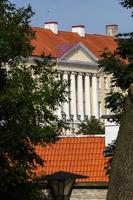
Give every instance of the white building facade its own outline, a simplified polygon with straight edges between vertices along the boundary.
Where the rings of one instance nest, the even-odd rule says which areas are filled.
[[[70,83],[70,87],[69,88],[70,94],[67,98],[67,102],[66,102],[61,105],[60,112],[58,111],[58,115],[62,119],[64,119],[69,122],[74,121],[72,122],[77,123],[85,120],[90,119],[91,116],[95,116],[96,119],[98,119],[103,115],[109,114],[109,112],[105,107],[105,97],[109,91],[110,89],[110,77],[108,77],[104,74],[103,69],[99,68],[98,63],[98,59],[89,51],[86,48],[83,44],[78,44],[77,46],[72,49],[64,56],[58,60],[58,65],[59,75],[61,80],[66,80]],[[106,86],[105,83],[105,79],[106,81]]]
[[[71,32],[64,32],[58,31],[58,22],[47,22],[44,27],[41,31],[37,29],[37,37],[35,46],[39,45],[39,51],[41,48],[42,42],[48,41],[45,46],[42,46],[42,51],[47,51],[49,50],[48,54],[55,54],[52,56],[57,58],[57,67],[59,74],[59,78],[63,81],[68,81],[70,85],[68,89],[69,94],[66,98],[67,101],[65,103],[61,104],[57,111],[57,114],[60,119],[62,119],[71,124],[78,124],[82,121],[86,120],[93,116],[97,119],[101,118],[102,115],[110,114],[108,110],[105,107],[105,98],[111,87],[110,81],[110,77],[106,75],[103,71],[103,69],[99,67],[98,63],[100,55],[104,49],[109,43],[115,47],[115,43],[112,36],[90,35],[85,34],[85,28],[83,25],[73,26]],[[44,37],[43,40],[40,40],[40,36]],[[109,25],[109,35],[111,30]],[[38,54],[37,49],[35,54]],[[106,30],[107,32],[107,25]]]

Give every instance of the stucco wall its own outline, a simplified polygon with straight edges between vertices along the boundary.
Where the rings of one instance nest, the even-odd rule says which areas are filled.
[[[89,56],[85,54],[85,53],[81,50],[78,49],[74,51],[71,55],[67,57],[69,59],[67,60],[71,60],[75,61],[73,60],[78,61],[78,60],[81,61],[85,61],[92,62],[92,61],[89,57]]]
[[[107,190],[108,189],[90,189],[86,188],[88,189],[73,189],[72,194],[70,200],[106,200]]]

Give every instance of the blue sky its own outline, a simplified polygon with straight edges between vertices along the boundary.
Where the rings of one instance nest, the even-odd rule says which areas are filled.
[[[35,14],[31,21],[31,25],[34,26],[43,27],[44,22],[49,21],[57,21],[59,25],[59,30],[71,31],[71,26],[74,25],[80,24],[85,25],[86,31],[88,33],[92,33],[105,34],[105,25],[108,24],[118,24],[119,28],[119,32],[128,32],[133,31],[133,18],[131,18],[131,11],[121,7],[120,3],[119,5],[119,0],[11,0],[11,2],[16,4],[19,7],[24,6],[24,7],[30,4]]]

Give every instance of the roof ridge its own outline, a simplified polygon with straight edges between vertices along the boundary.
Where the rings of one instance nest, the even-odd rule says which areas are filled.
[[[105,134],[101,134],[97,135],[99,134],[93,135],[75,135],[71,134],[73,135],[63,135],[58,137],[61,138],[88,138],[86,137],[90,138],[95,137],[93,138],[102,137],[104,138],[105,136]]]
[[[103,34],[89,33],[84,34],[87,36],[94,35],[92,36],[96,35],[94,36],[101,36],[110,37],[112,36],[108,36]],[[66,33],[75,34],[79,35],[77,33],[73,32],[68,30],[69,31],[63,30],[59,30],[58,33]],[[48,30],[50,29],[46,29],[42,27],[32,26],[31,28],[35,29],[33,28],[43,30]],[[79,36],[79,37],[80,37],[81,36]]]

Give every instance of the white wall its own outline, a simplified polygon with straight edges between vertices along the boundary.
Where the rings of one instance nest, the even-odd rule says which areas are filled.
[[[105,119],[105,144],[106,146],[111,143],[111,142],[117,138],[118,133],[119,129],[119,125],[114,122],[113,123],[111,119]]]

